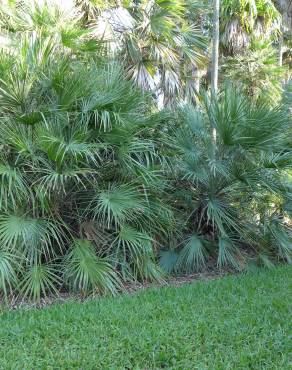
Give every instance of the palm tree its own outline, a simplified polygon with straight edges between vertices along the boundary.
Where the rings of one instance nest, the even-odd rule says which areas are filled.
[[[285,75],[285,69],[281,68],[283,48],[281,29],[282,29],[282,22],[281,15],[272,0],[265,1],[251,0],[240,0],[228,1],[223,0],[220,13],[221,25],[220,29],[222,58],[221,64],[222,80],[231,79],[238,82],[244,89],[246,93],[257,98],[263,89],[262,98],[266,98],[271,104],[276,104],[280,101],[282,92],[282,81]],[[274,48],[275,44],[279,42],[278,57],[276,57]]]
[[[272,0],[263,1],[257,0],[222,0],[220,18],[221,16],[221,28],[220,32],[221,36],[221,44],[223,51],[226,55],[233,55],[244,51],[249,47],[253,40],[262,40],[267,41],[268,38],[277,38],[280,33],[281,21],[281,17]]]
[[[275,4],[280,13],[282,14],[284,27],[288,30],[292,31],[292,5],[290,1],[288,0],[275,0]]]
[[[291,45],[292,25],[292,3],[288,0],[278,0],[276,1],[275,1],[277,9],[278,9],[282,16],[283,22],[281,31],[281,35],[279,39],[279,65],[281,66],[283,62],[283,54],[288,51],[288,55],[292,53],[290,52],[289,54],[289,49],[291,49]]]
[[[110,49],[122,58],[127,73],[142,89],[153,91],[157,98],[165,105],[170,105],[174,103],[173,97],[179,95],[182,100],[193,99],[197,89],[198,69],[206,59],[207,40],[203,33],[200,21],[206,5],[195,2],[186,2],[177,0],[169,2],[155,0],[151,1],[130,2],[128,6],[111,6],[99,11],[99,16],[89,20],[89,24],[95,24],[95,30],[104,41],[108,43]]]
[[[160,255],[161,265],[168,271],[199,271],[204,269],[211,257],[216,258],[218,267],[231,266],[240,270],[245,268],[252,261],[268,265],[279,259],[291,262],[292,252],[291,243],[292,237],[289,217],[290,211],[291,187],[287,180],[291,165],[291,146],[289,142],[290,124],[286,111],[279,107],[273,109],[264,102],[256,102],[247,97],[234,86],[230,86],[211,99],[205,94],[201,108],[185,107],[180,111],[174,127],[169,129],[170,141],[176,154],[172,171],[174,203],[177,211],[176,219],[181,221],[179,241],[170,248],[162,251]],[[217,135],[216,146],[214,151],[212,130],[215,124]],[[181,241],[184,235],[186,240]]]

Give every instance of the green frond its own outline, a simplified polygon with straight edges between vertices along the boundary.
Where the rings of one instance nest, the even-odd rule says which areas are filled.
[[[34,140],[33,129],[32,127],[28,127],[25,125],[16,125],[15,122],[7,117],[8,118],[0,127],[0,143],[3,145],[9,145],[13,150],[21,155],[21,158],[29,157],[30,159],[35,158],[35,155],[37,144]],[[4,155],[0,156],[4,158]]]
[[[80,240],[74,240],[70,250],[65,257],[64,264],[64,277],[68,284],[73,290],[84,294],[89,292],[96,293],[96,292],[103,293],[115,294],[120,284],[118,277],[112,267],[106,259],[97,256],[91,243],[86,240],[78,239]]]
[[[159,264],[164,271],[168,274],[170,274],[176,272],[177,268],[177,264],[179,256],[178,252],[174,250],[168,249],[170,250],[160,250],[159,253]]]
[[[66,194],[66,193],[71,185],[75,184],[79,185],[83,188],[87,188],[84,183],[87,177],[92,176],[93,172],[90,168],[82,168],[75,166],[71,169],[68,165],[67,169],[59,170],[52,168],[44,168],[43,173],[39,178],[36,183],[39,187],[39,191],[43,192],[43,195],[49,195],[57,191]]]
[[[24,258],[31,262],[31,263],[40,261],[41,257],[44,256],[47,258],[55,255],[59,248],[59,251],[63,249],[63,240],[66,234],[65,233],[56,222],[51,221],[39,218],[34,218],[23,215],[23,216],[15,214],[1,214],[0,219],[0,241],[2,248],[9,251],[11,253],[18,251],[22,251]]]
[[[184,241],[184,245],[182,249],[179,253],[177,264],[177,269],[188,272],[188,273],[201,270],[205,267],[206,263],[207,253],[202,240],[196,235],[191,235]]]
[[[17,285],[17,274],[19,271],[20,267],[16,259],[16,258],[15,254],[10,253],[4,250],[0,249],[0,291],[3,292],[4,296],[7,297],[9,293],[13,291]]]
[[[34,264],[27,267],[26,271],[21,278],[19,284],[19,290],[22,296],[36,302],[40,302],[41,297],[54,294],[57,295],[58,293],[57,286],[61,283],[60,277],[58,274],[57,266],[50,264]]]
[[[16,167],[11,167],[6,163],[0,164],[0,208],[3,209],[10,209],[8,208],[16,209],[18,205],[26,199],[30,194],[27,182],[20,169]]]
[[[129,260],[142,258],[142,256],[147,255],[151,255],[153,251],[152,246],[152,238],[148,235],[146,233],[140,232],[133,228],[129,226],[123,225],[117,233],[116,237],[112,244],[114,251],[118,258],[122,257],[122,261],[129,257]]]
[[[103,223],[109,227],[113,225],[120,225],[127,221],[134,220],[139,214],[144,212],[147,205],[145,197],[134,185],[128,184],[110,184],[107,191],[98,192],[96,198],[91,201],[91,209],[96,218],[102,220]]]
[[[241,268],[239,260],[239,255],[238,254],[239,252],[235,247],[231,240],[228,239],[223,237],[219,237],[218,244],[218,254],[217,263],[218,267],[222,268],[227,267],[229,266],[235,268],[233,269],[241,270]]]
[[[278,250],[278,256],[284,260],[291,264],[292,262],[292,236],[290,230],[285,230],[284,226],[283,226],[278,222],[272,222],[270,229],[271,232],[274,240],[273,244],[275,245]]]
[[[270,269],[274,268],[275,266],[275,265],[268,254],[266,253],[259,253],[258,258],[259,264],[265,268]]]
[[[133,269],[134,277],[137,279],[148,281],[161,282],[163,281],[164,273],[164,272],[160,267],[153,259],[154,258],[148,255],[144,255],[132,260],[133,261]]]

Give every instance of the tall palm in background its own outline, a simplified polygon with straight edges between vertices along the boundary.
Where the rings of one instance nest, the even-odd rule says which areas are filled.
[[[243,0],[223,1],[221,7],[221,49],[222,53],[221,68],[222,81],[227,79],[237,81],[238,84],[244,87],[246,93],[255,98],[267,99],[271,104],[276,104],[281,100],[281,96],[283,91],[282,86],[284,80],[289,78],[289,71],[285,68],[279,67],[279,48],[282,41],[283,20],[273,1]]]
[[[208,40],[211,34],[212,24],[212,11],[207,1],[178,1],[166,2],[161,0],[153,1],[124,1],[120,2],[112,1],[102,2],[86,0],[66,2],[67,7],[53,6],[53,1],[32,2],[28,0],[24,2],[18,2],[14,12],[11,8],[2,15],[2,26],[9,30],[46,29],[46,32],[58,33],[64,45],[71,48],[78,47],[93,52],[106,53],[121,60],[128,75],[143,89],[152,91],[160,107],[172,104],[176,101],[194,101],[200,85],[200,78],[207,74],[209,61]],[[222,1],[220,13],[220,47],[224,55],[228,56],[241,53],[260,41],[269,39],[274,40],[280,37],[281,27],[281,16],[271,1],[235,1]]]
[[[98,32],[115,52],[120,55],[128,75],[143,89],[153,91],[160,100],[162,106],[174,104],[174,96],[179,97],[183,100],[191,100],[198,88],[198,70],[202,64],[206,63],[207,40],[204,34],[204,25],[201,21],[204,17],[204,4],[196,0],[190,1],[173,0],[173,1],[156,0],[154,1],[124,2],[127,6],[113,6],[99,12],[99,16],[90,20],[92,25],[97,24],[96,28]]]
[[[279,36],[281,28],[281,17],[272,0],[222,0],[221,7],[221,28],[220,32],[221,36],[221,43],[223,50],[227,55],[241,53],[249,47],[253,40],[262,40],[266,41],[270,38],[276,38]]]
[[[277,8],[282,15],[283,19],[282,26],[282,34],[279,51],[279,61],[283,60],[284,55],[284,59],[288,59],[288,63],[290,63],[290,69],[291,67],[292,44],[292,4],[290,0],[275,0],[275,4]]]
[[[282,99],[284,77],[289,74],[288,70],[282,66],[278,65],[278,51],[270,45],[262,44],[255,45],[245,52],[245,55],[241,54],[231,57],[224,58],[223,63],[221,66],[221,71],[224,78],[226,80],[232,81],[242,87],[246,94],[255,99],[265,100],[272,105],[277,105]]]

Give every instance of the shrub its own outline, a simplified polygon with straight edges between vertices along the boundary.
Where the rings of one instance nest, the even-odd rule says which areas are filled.
[[[183,270],[190,271],[203,269],[210,257],[216,256],[218,267],[231,266],[237,269],[244,269],[254,256],[259,264],[271,265],[271,260],[279,259],[291,262],[292,242],[289,214],[289,207],[291,196],[291,184],[288,179],[291,166],[291,147],[289,143],[290,123],[285,110],[280,107],[272,108],[264,102],[253,102],[233,87],[229,87],[219,95],[218,99],[205,97],[200,108],[185,107],[179,112],[177,120],[169,131],[169,141],[172,142],[174,168],[172,172],[174,205],[184,226],[183,233],[188,235],[185,241],[161,253],[161,264],[169,271]]]
[[[162,177],[163,161],[159,156],[151,133],[160,121],[159,115],[151,113],[151,98],[143,94],[124,78],[120,68],[113,62],[103,63],[102,57],[94,58],[87,54],[76,54],[63,47],[53,38],[33,33],[22,37],[19,49],[0,54],[4,66],[14,57],[12,68],[3,70],[0,88],[1,98],[0,102],[1,116],[0,202],[1,206],[0,219],[0,274],[2,291],[8,295],[10,289],[18,290],[23,295],[37,300],[47,292],[53,293],[60,289],[67,288],[84,293],[97,292],[114,293],[120,285],[117,273],[120,272],[124,280],[134,278],[161,279],[161,271],[154,262],[154,245],[157,236],[166,233],[172,222],[172,212],[162,199],[164,181]]]

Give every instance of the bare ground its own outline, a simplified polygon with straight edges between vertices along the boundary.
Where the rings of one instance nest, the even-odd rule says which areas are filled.
[[[214,269],[209,271],[170,277],[160,282],[137,282],[125,283],[121,292],[121,294],[133,294],[140,290],[144,290],[149,288],[167,286],[174,286],[178,287],[185,284],[189,284],[200,281],[205,281],[217,279],[227,275],[234,274],[234,271],[230,270],[218,270]],[[37,308],[43,308],[55,304],[61,304],[71,301],[81,302],[98,299],[98,296],[85,297],[81,295],[78,295],[67,292],[61,292],[56,296],[49,296],[42,298],[39,303],[33,303],[22,299],[18,296],[10,296],[8,301],[0,300],[0,312],[4,310],[12,310],[20,308],[26,309]]]

